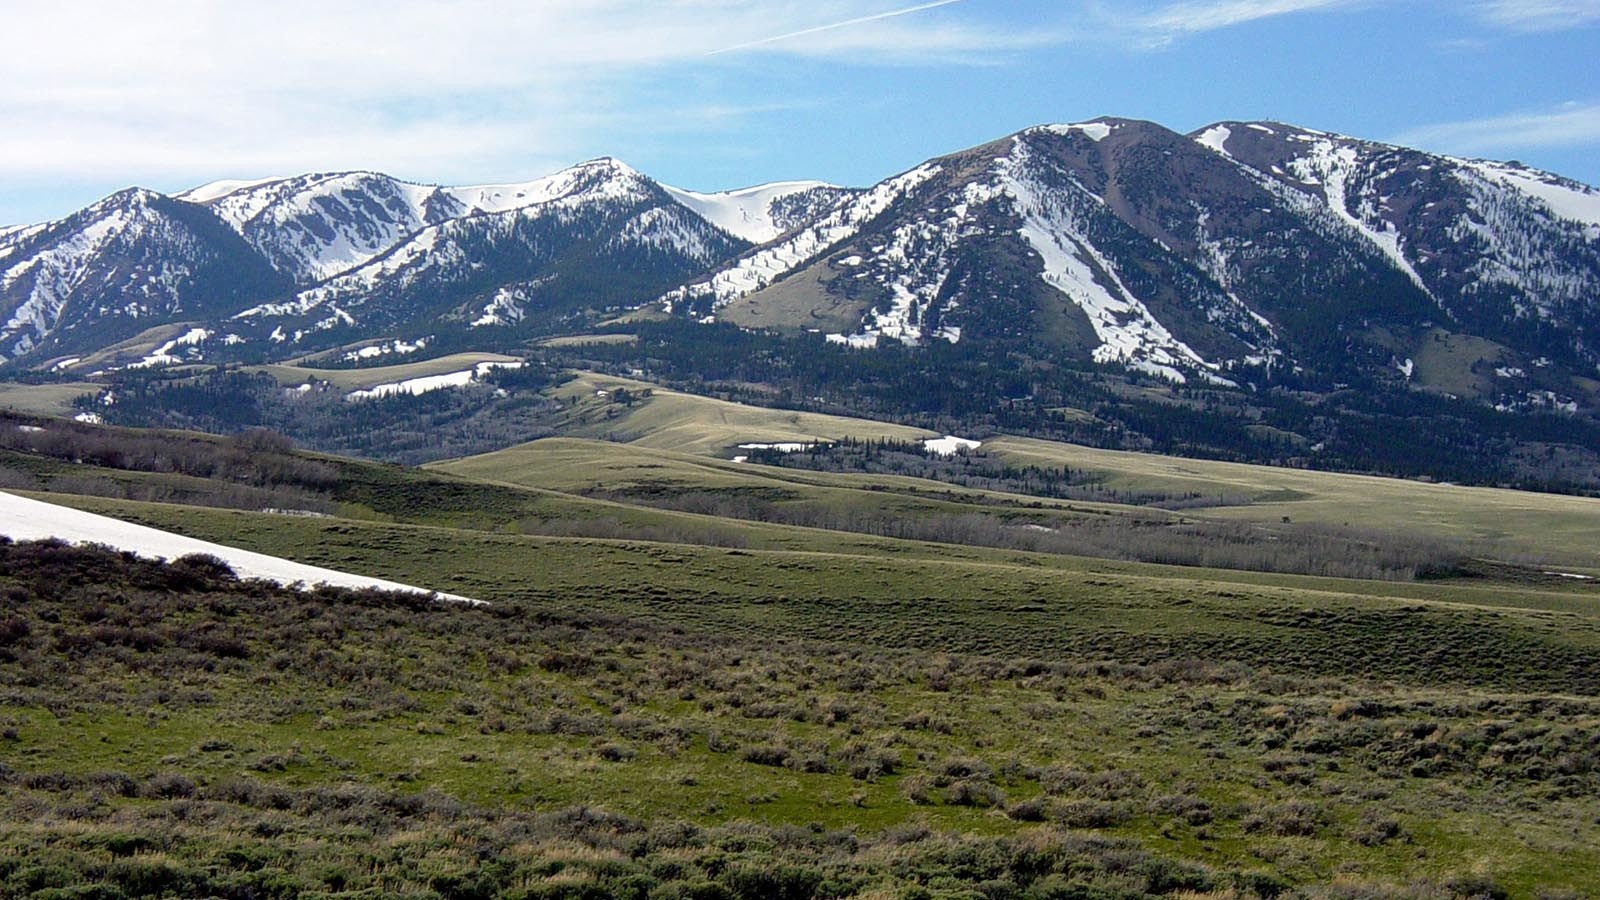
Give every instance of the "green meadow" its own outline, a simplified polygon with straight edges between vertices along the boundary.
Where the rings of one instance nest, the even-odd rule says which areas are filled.
[[[221,543],[482,599],[479,609],[402,595],[288,589],[237,580],[205,559],[156,564],[100,550],[28,545],[0,546],[0,894],[12,896],[847,898],[1583,897],[1600,875],[1600,584],[1573,576],[1595,571],[1596,500],[1149,457],[999,437],[983,449],[1011,465],[1067,466],[1130,496],[1249,496],[1198,509],[1030,496],[910,476],[816,471],[729,461],[737,442],[921,436],[863,422],[749,408],[591,376],[564,386],[568,414],[627,441],[563,436],[419,469],[300,452],[269,438],[132,432],[50,420],[7,432],[0,463],[12,491]],[[1324,552],[1383,577],[1330,576]]]

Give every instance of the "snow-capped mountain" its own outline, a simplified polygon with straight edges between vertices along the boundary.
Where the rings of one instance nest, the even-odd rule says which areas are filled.
[[[827,321],[838,327],[830,339],[865,348],[887,339],[915,345],[930,340],[993,340],[1079,354],[1182,381],[1192,372],[1221,382],[1223,362],[1277,353],[1272,328],[1222,285],[1125,221],[1079,173],[1105,168],[1100,147],[1121,126],[1102,122],[1032,129],[1007,139],[924,164],[845,200],[808,226],[745,255],[715,274],[667,293],[664,304],[700,318],[765,319],[770,323]]]
[[[275,266],[304,286],[315,283],[371,260],[422,228],[466,213],[466,206],[441,188],[410,184],[380,173],[353,172],[311,175],[254,182],[216,182],[176,195],[177,199],[206,206],[243,237]]]
[[[500,213],[545,204],[571,194],[595,164],[585,164],[524,183],[448,187],[416,184],[373,172],[340,172],[246,182],[218,181],[175,195],[178,199],[207,206],[299,284],[309,287],[372,261],[428,227],[471,216]],[[840,190],[817,182],[798,182],[717,194],[704,194],[665,188],[671,196],[716,226],[745,241],[760,242],[776,236],[795,215],[785,213],[801,195],[833,196]]]
[[[425,186],[366,171],[212,183],[169,198],[146,191],[125,191],[58,223],[0,228],[0,358],[35,367],[151,330],[143,357],[180,359],[156,345],[181,338],[183,361],[299,354],[340,344],[452,334],[456,342],[516,341],[539,323],[654,304],[673,315],[788,333],[818,332],[847,347],[961,345],[963,353],[1043,361],[1084,360],[1173,382],[1256,388],[1283,383],[1314,391],[1376,381],[1433,388],[1505,405],[1600,406],[1600,191],[1516,164],[1457,159],[1274,123],[1223,122],[1184,136],[1153,123],[1112,118],[1035,128],[927,162],[864,190],[796,180],[713,194],[665,186],[613,159],[597,159],[527,183],[457,187]]]
[[[469,216],[500,213],[547,203],[570,193],[583,165],[524,183],[451,187],[416,184],[373,172],[326,173],[252,181],[217,181],[175,195],[176,199],[207,206],[299,285],[310,286],[370,262],[427,227]],[[729,192],[703,193],[661,186],[674,200],[732,236],[751,243],[768,242],[806,219],[808,213],[850,192],[818,181],[772,183]]]
[[[1104,118],[1093,122],[1033,128],[993,143],[932,161],[841,200],[817,219],[663,295],[664,309],[705,321],[829,331],[831,340],[862,348],[880,343],[979,340],[1095,359],[1176,381],[1261,382],[1288,374],[1327,386],[1364,373],[1400,381],[1427,377],[1438,356],[1427,345],[1471,335],[1473,359],[1448,361],[1473,372],[1481,396],[1524,390],[1533,370],[1556,366],[1591,378],[1600,359],[1600,191],[1513,164],[1460,160],[1269,123],[1223,123],[1183,136],[1153,123]]]
[[[425,186],[366,171],[210,183],[169,198],[146,190],[122,193],[60,222],[0,229],[0,258],[10,319],[0,357],[44,361],[44,338],[70,326],[64,313],[77,308],[87,321],[119,316],[139,327],[69,327],[115,341],[169,321],[192,325],[185,361],[203,360],[215,346],[312,349],[321,344],[416,323],[420,331],[514,326],[536,310],[638,304],[749,246],[741,234],[778,234],[848,191],[809,181],[716,194],[665,188],[616,160],[605,157],[524,183],[454,187]],[[206,275],[201,257],[234,259],[233,271],[203,276],[198,300],[184,273]],[[129,269],[131,257],[144,265],[121,282],[112,273]],[[129,300],[117,307],[102,301],[112,294]],[[156,223],[162,215],[179,225]]]
[[[289,283],[222,222],[205,209],[141,189],[127,189],[56,223],[12,231],[0,244],[0,356],[15,357],[30,353],[40,360],[51,354],[95,350],[162,322],[181,317],[206,319],[231,314],[255,299],[285,289]]]
[[[476,327],[514,324],[536,310],[568,309],[582,305],[615,306],[644,301],[659,285],[704,270],[745,246],[676,201],[656,183],[618,161],[607,158],[588,162],[524,186],[454,189],[438,192],[470,212],[419,229],[369,261],[290,296],[254,306],[237,314],[229,325],[238,333],[296,345],[319,332],[391,329],[410,324],[444,322]]]
[[[1302,199],[1328,211],[1357,237],[1380,251],[1437,305],[1453,328],[1476,331],[1531,357],[1559,357],[1581,367],[1594,363],[1600,336],[1600,190],[1516,164],[1453,158],[1275,123],[1223,123],[1201,132],[1198,139],[1275,183],[1277,194]]]

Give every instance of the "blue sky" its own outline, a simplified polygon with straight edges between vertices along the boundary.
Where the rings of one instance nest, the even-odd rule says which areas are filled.
[[[289,0],[271,4],[152,0],[138,4],[9,0],[0,9],[0,123],[0,224],[52,220],[128,184],[172,192],[206,181],[363,167],[418,181],[461,184],[526,180],[592,156],[613,155],[668,183],[706,191],[802,177],[862,186],[937,156],[1036,124],[1114,115],[1150,119],[1184,132],[1221,119],[1272,119],[1445,152],[1524,162],[1600,185],[1600,0],[923,0],[691,0],[550,2]]]

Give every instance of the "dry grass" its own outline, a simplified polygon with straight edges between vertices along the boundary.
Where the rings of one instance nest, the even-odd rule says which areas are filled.
[[[1432,329],[1415,349],[1415,376],[1417,384],[1440,391],[1467,397],[1490,397],[1495,389],[1493,368],[1514,356],[1506,347],[1473,335],[1455,334],[1442,329]]]
[[[65,383],[33,385],[16,383],[0,383],[0,407],[38,415],[71,416],[75,412],[72,402],[81,395],[97,393],[101,389],[100,385],[88,382]]]
[[[638,335],[608,333],[606,334],[586,334],[561,336],[547,339],[539,342],[538,346],[553,348],[576,347],[602,345],[621,345],[638,343]]]
[[[851,301],[828,294],[825,289],[834,276],[825,262],[820,262],[764,289],[730,304],[719,311],[719,319],[745,328],[766,328],[793,331],[812,329],[836,333],[853,331],[859,323],[867,305],[864,301]]]
[[[1253,504],[1206,511],[1208,517],[1241,521],[1312,523],[1488,542],[1515,553],[1564,561],[1578,567],[1600,567],[1600,499],[1418,482],[1397,479],[1269,467],[1107,450],[1023,438],[1003,437],[986,444],[987,449],[1015,465],[1066,466],[1104,474],[1106,486],[1208,494],[1247,494],[1255,498]]]
[[[822,414],[757,407],[676,392],[644,382],[586,372],[557,390],[555,395],[572,406],[566,431],[571,436],[617,440],[645,447],[714,456],[739,443],[804,442],[845,438],[913,440],[934,436],[931,432],[906,426]],[[602,390],[612,394],[619,388],[635,393],[650,390],[653,396],[630,407],[596,395]]]
[[[187,331],[195,323],[170,323],[153,327],[127,339],[84,357],[81,361],[73,366],[73,371],[87,372],[113,365],[120,365],[150,354],[155,348]]]

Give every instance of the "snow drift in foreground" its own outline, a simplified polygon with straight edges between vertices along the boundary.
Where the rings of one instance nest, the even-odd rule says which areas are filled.
[[[210,554],[226,562],[242,578],[261,578],[287,585],[299,583],[357,589],[367,588],[428,594],[447,600],[483,606],[483,601],[385,580],[337,571],[207,542],[66,507],[0,492],[0,533],[17,541],[56,537],[75,544],[95,543],[133,552],[145,557],[173,559],[190,554]]]

